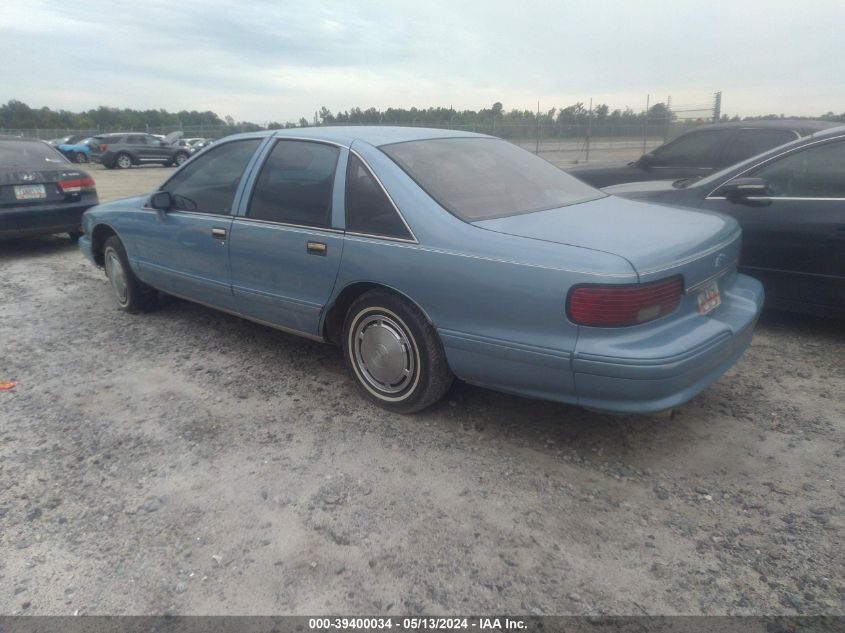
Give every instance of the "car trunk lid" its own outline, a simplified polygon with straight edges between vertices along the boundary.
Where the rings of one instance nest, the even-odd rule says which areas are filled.
[[[0,169],[0,209],[13,207],[18,208],[46,204],[44,203],[78,202],[78,195],[70,194],[59,186],[59,182],[80,181],[89,177],[85,172],[71,169],[55,170],[20,167],[12,167],[5,169]]]
[[[546,210],[475,222],[475,226],[498,232],[607,252],[625,258],[637,272],[641,282],[648,282],[682,273],[688,289],[725,273],[735,265],[739,255],[740,229],[735,220],[722,215],[634,201],[609,196],[584,203]]]

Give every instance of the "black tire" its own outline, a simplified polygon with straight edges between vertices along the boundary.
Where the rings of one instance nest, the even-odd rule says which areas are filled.
[[[113,163],[102,163],[103,166],[107,169],[112,170],[115,168],[115,164]]]
[[[111,236],[106,241],[104,247],[104,267],[118,305],[121,309],[129,313],[136,313],[152,309],[155,305],[157,294],[156,290],[137,279],[131,269],[124,246],[117,236]]]
[[[73,155],[72,162],[79,164],[85,163],[89,162],[87,156],[82,152],[75,152]]]
[[[128,169],[132,167],[133,161],[131,156],[124,152],[120,152],[115,158],[114,166],[120,169]]]
[[[189,159],[189,154],[182,152],[177,152],[174,157],[174,161],[173,161],[176,166],[180,166]]]
[[[75,243],[78,242],[78,241],[83,234],[83,232],[79,230],[71,230],[73,231],[68,231],[67,233],[71,241]]]
[[[373,290],[359,297],[350,307],[346,315],[343,332],[343,345],[346,364],[361,392],[371,401],[388,410],[406,414],[420,411],[441,399],[453,382],[454,376],[449,368],[443,348],[435,329],[416,306],[394,294],[383,290]]]

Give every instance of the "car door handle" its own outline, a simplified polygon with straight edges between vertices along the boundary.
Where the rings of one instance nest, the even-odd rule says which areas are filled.
[[[217,227],[211,228],[211,233],[212,237],[222,240],[226,239],[227,233],[226,229]]]
[[[307,251],[308,254],[315,255],[325,256],[327,252],[327,245],[324,243],[308,241],[306,245]]]

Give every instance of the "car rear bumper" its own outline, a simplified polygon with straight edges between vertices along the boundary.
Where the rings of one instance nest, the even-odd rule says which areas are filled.
[[[81,230],[82,218],[84,211],[91,207],[90,203],[79,205],[46,206],[42,208],[35,208],[0,210],[0,236],[7,237],[18,237],[56,233]]]
[[[682,404],[701,392],[734,365],[751,343],[754,327],[763,305],[764,295],[762,286],[757,280],[735,273],[732,280],[721,288],[722,304],[710,315],[691,314],[684,318],[667,322],[662,330],[643,328],[641,337],[623,332],[601,339],[581,338],[573,355],[574,382],[579,404],[585,407],[623,413],[644,413],[665,410]]]

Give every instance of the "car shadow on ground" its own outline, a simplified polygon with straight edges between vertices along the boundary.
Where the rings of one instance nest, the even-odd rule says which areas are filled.
[[[665,439],[671,442],[669,435],[677,435],[677,441],[687,441],[689,437],[685,430],[684,413],[644,415],[617,415],[587,410],[574,405],[537,400],[494,391],[457,380],[441,401],[423,411],[408,416],[386,412],[363,398],[348,375],[341,348],[296,336],[197,304],[167,296],[156,312],[161,318],[180,321],[187,328],[209,328],[207,334],[225,348],[229,357],[239,355],[255,367],[258,363],[278,367],[290,367],[306,376],[315,377],[341,395],[350,411],[366,410],[375,417],[388,416],[391,423],[411,435],[422,423],[449,434],[454,432],[480,434],[505,442],[542,449],[564,446],[576,449],[607,451],[611,455],[621,455],[634,435],[643,437],[655,434],[664,434]],[[250,390],[249,379],[242,387]]]
[[[77,248],[76,243],[70,239],[66,233],[20,238],[0,238],[0,260],[15,258],[22,256],[33,257],[51,256],[61,252]]]
[[[812,336],[815,343],[819,343],[818,337],[835,341],[842,341],[845,337],[845,320],[832,317],[781,311],[773,309],[765,309],[758,323],[758,328],[799,336],[804,335]]]

